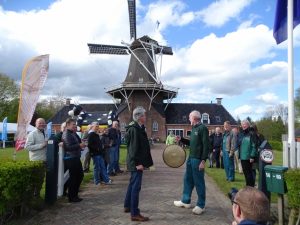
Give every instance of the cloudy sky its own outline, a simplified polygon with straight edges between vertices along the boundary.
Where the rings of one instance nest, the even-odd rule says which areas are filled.
[[[162,74],[160,78],[164,84],[180,88],[178,96],[173,102],[209,103],[219,97],[223,97],[223,104],[230,113],[243,119],[248,116],[257,120],[262,116],[267,107],[282,103],[287,105],[287,42],[276,45],[273,35],[273,26],[276,4],[275,0],[151,0],[137,0],[137,37],[148,35],[162,44],[173,47],[174,56],[163,56]],[[127,0],[38,0],[0,0],[0,72],[5,74],[20,82],[22,70],[26,62],[32,57],[43,54],[50,54],[50,67],[48,77],[41,96],[51,96],[61,93],[79,103],[113,102],[103,89],[123,82],[127,72],[130,56],[89,55],[87,43],[111,44],[120,45],[122,40],[130,44]],[[295,57],[295,88],[300,87],[300,25],[294,31]]]

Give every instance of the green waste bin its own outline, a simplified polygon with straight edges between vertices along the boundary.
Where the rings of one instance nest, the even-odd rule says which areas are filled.
[[[284,173],[289,169],[286,167],[278,166],[266,165],[264,169],[265,169],[266,178],[267,188],[269,192],[277,193],[280,194],[284,194],[287,192],[286,183],[284,177]]]

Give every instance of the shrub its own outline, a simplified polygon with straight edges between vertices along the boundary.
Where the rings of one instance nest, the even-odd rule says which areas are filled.
[[[290,169],[286,172],[285,177],[285,178],[287,185],[288,190],[287,194],[289,206],[292,208],[296,208],[299,209],[300,207],[300,188],[299,190],[300,184],[300,169]]]
[[[42,186],[45,172],[45,168],[42,162],[18,161],[17,162],[13,161],[2,161],[0,169],[0,217],[3,218],[8,211],[12,211],[18,207],[21,207],[21,209],[29,205],[30,201],[34,198],[34,192]],[[39,196],[39,192],[35,194]]]
[[[282,151],[283,146],[281,141],[268,141],[270,145],[271,145],[273,150]]]

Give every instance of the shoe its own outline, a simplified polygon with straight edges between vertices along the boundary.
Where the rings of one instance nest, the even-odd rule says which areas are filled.
[[[69,202],[73,202],[74,203],[82,201],[84,199],[77,197],[76,197],[72,199],[69,199]]]
[[[110,175],[108,176],[114,176],[118,175],[114,172],[112,172],[108,174]]]
[[[192,211],[194,215],[195,214],[198,215],[202,214],[205,210],[205,208],[200,208],[199,206],[195,206]]]
[[[120,174],[124,172],[123,170],[119,170],[115,172],[118,174]]]
[[[113,181],[110,179],[108,182],[104,183],[106,185],[111,185]]]
[[[174,204],[176,207],[189,208],[191,207],[191,204],[187,204],[182,202],[183,201],[174,201]]]
[[[145,217],[140,214],[136,216],[133,216],[131,217],[131,221],[137,221],[142,222],[150,220],[149,219],[149,217]]]
[[[124,211],[125,213],[129,213],[131,211],[130,208],[126,207],[124,207]]]

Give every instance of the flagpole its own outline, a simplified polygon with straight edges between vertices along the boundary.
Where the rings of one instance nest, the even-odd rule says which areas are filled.
[[[294,105],[294,75],[293,70],[294,66],[293,51],[293,21],[294,5],[293,0],[288,0],[288,5],[287,9],[288,13],[287,23],[287,27],[288,55],[288,141],[290,149],[290,159],[292,159],[290,163],[290,168],[294,168],[296,167],[294,158],[295,159],[296,158],[295,151],[295,127],[294,122],[295,118]]]

